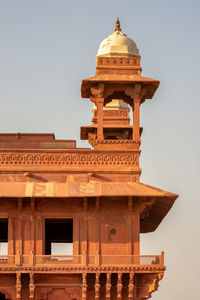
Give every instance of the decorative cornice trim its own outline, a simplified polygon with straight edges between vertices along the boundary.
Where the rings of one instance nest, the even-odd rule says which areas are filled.
[[[110,65],[127,66],[136,66],[140,67],[140,57],[97,57],[97,60],[98,66],[103,65]]]
[[[20,266],[16,267],[0,267],[0,273],[7,272],[11,272],[11,273],[19,271],[43,272],[59,272],[57,271],[64,272],[70,272],[68,273],[78,272],[80,273],[85,272],[89,273],[94,272],[123,272],[154,273],[157,273],[164,272],[166,268],[167,267],[157,266],[149,266],[123,267],[113,267],[115,266],[106,267],[102,266],[96,267],[89,266],[85,267],[68,267],[50,266],[46,267],[40,266],[35,266],[29,267]]]
[[[88,166],[96,166],[100,165],[108,168],[117,165],[136,167],[140,166],[139,165],[139,151],[128,151],[116,152],[112,153],[109,151],[94,152],[90,150],[90,151],[84,153],[82,152],[69,153],[63,152],[27,152],[22,151],[14,152],[8,152],[6,151],[0,152],[0,167],[19,167],[24,168],[25,166],[30,167],[32,166],[41,168],[43,166],[47,166],[51,168],[55,166],[74,167],[80,167],[84,168]],[[124,143],[130,143],[133,141],[124,141]],[[111,142],[108,139],[107,143]]]

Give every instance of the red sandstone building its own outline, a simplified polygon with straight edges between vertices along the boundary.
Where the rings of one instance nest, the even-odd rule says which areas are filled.
[[[140,55],[135,43],[121,31],[119,21],[117,21],[115,31],[101,43],[97,56],[97,66],[95,76],[82,80],[81,92],[82,98],[88,98],[94,103],[92,124],[81,128],[81,139],[88,140],[92,148],[76,148],[76,142],[67,140],[55,140],[54,134],[0,134],[0,299],[25,300],[29,299],[46,300],[124,299],[144,300],[150,298],[152,293],[158,288],[158,282],[163,276],[165,270],[164,254],[140,256],[140,234],[154,231],[159,225],[172,206],[178,195],[141,183],[140,178],[141,170],[139,164],[140,149],[142,129],[139,122],[140,106],[147,99],[151,99],[158,87],[159,81],[141,76]],[[131,126],[129,113],[133,111],[133,123]]]

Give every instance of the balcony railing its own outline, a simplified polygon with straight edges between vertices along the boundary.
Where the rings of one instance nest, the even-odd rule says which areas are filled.
[[[35,265],[47,265],[51,264],[51,265],[55,264],[67,265],[82,265],[82,256],[80,255],[69,256],[61,255],[58,256],[54,255],[36,255],[35,258]]]
[[[86,254],[80,255],[70,255],[72,256],[66,255],[34,255],[31,252],[30,255],[20,255],[19,253],[16,255],[8,255],[0,256],[0,267],[7,266],[34,266],[32,265],[39,266],[54,266],[52,265],[60,266],[58,265],[67,266],[101,266],[112,267],[123,266],[127,267],[136,266],[164,266],[164,254],[162,251],[161,255],[140,256],[130,255],[107,255],[101,256],[97,254],[95,255],[91,255],[87,256]]]
[[[115,255],[111,256],[102,256],[101,260],[101,264],[104,265],[161,265],[161,256],[120,256]]]
[[[5,265],[11,265],[15,264],[15,255],[10,255],[8,256],[4,255],[0,255],[0,266]]]

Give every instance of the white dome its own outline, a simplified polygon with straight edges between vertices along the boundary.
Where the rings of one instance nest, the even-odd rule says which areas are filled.
[[[139,56],[139,51],[137,48],[136,43],[125,34],[121,31],[120,25],[119,21],[117,21],[115,31],[102,41],[98,50],[97,55],[98,56]]]

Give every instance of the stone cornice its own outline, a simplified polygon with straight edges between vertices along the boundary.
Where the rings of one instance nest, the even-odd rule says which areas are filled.
[[[132,272],[137,273],[160,273],[165,271],[166,267],[160,266],[146,266],[124,267],[123,266],[117,267],[91,267],[93,266],[83,267],[84,266],[77,267],[47,266],[26,266],[28,267],[22,266],[15,267],[11,266],[3,266],[5,267],[0,267],[0,273],[9,272],[9,273],[24,272],[37,272],[52,273],[56,272],[63,273],[81,273],[85,272],[88,273],[99,272],[104,273],[108,272],[119,273],[117,272],[126,273]]]

